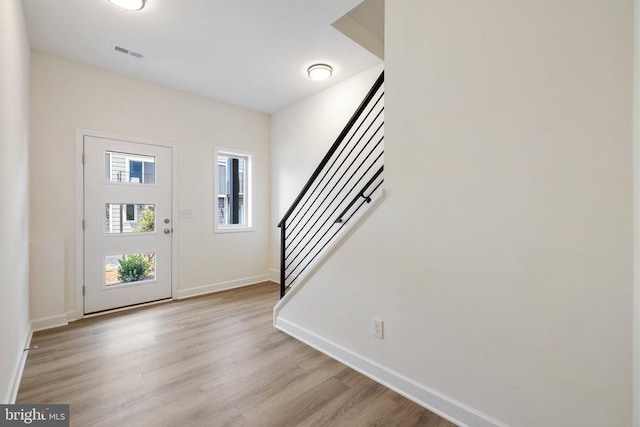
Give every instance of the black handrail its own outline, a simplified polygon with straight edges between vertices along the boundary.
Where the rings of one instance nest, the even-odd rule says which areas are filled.
[[[340,203],[344,202],[347,198],[349,193],[351,193],[362,179],[362,176],[353,186],[347,193],[343,198]],[[303,237],[303,240],[306,236],[308,234],[318,221],[317,219],[316,222],[312,225],[310,229],[309,228]],[[320,217],[329,210],[329,206],[326,206],[322,211],[319,216]],[[380,158],[380,156],[381,158],[383,153],[380,153],[376,159],[376,160]],[[371,164],[367,169],[367,171],[372,168],[373,164]],[[306,226],[311,218],[311,216],[304,225]],[[294,239],[298,236],[297,235],[291,238],[293,243]],[[308,241],[307,243],[302,249],[306,248],[306,247],[309,243]],[[359,164],[358,169],[363,165],[364,164]],[[342,193],[343,188],[340,192],[339,190],[338,195]],[[349,183],[352,177],[353,179],[353,175],[348,181]],[[291,249],[294,251],[295,247]],[[382,142],[382,139],[379,141]],[[285,256],[286,260],[287,256]],[[332,213],[335,213],[335,209],[334,212]]]
[[[322,251],[332,240],[338,233],[341,230],[338,228],[333,234],[322,246],[319,250],[315,252],[314,256],[309,260],[308,260],[306,266],[300,271],[304,271],[319,255]],[[300,275],[300,273],[290,281],[289,285],[281,285],[281,297],[284,296],[287,288],[291,286]],[[377,184],[372,191],[370,195],[374,193],[382,184],[385,181],[383,180]],[[340,225],[344,226],[355,214],[355,212]],[[364,203],[368,203],[371,201],[363,201],[358,208],[362,206]],[[327,234],[330,229],[328,229],[323,236]],[[292,272],[291,274],[287,277],[291,276]]]
[[[363,188],[353,199],[341,213],[335,221],[335,223],[343,223],[343,218],[349,210],[360,198],[364,198],[367,203],[371,203],[371,193],[369,196],[365,196],[365,192],[380,175],[384,171],[384,166],[381,166],[372,177],[364,186]],[[373,190],[377,189],[377,187]]]
[[[342,161],[335,169],[331,176],[328,175],[330,170],[336,165],[336,163],[345,151],[358,132],[373,112],[375,108],[381,100],[384,94],[381,94],[360,124],[357,127],[354,132],[341,149],[339,153],[335,155],[333,160],[330,165],[325,167],[326,171],[324,175],[319,180],[317,184],[313,190],[309,187],[311,191],[306,199],[302,204],[293,217],[286,219],[293,223],[297,217],[303,211],[308,203],[313,200],[313,196],[319,188],[320,190],[318,196],[325,190],[329,183],[335,176],[340,168],[346,160],[346,157]],[[380,116],[384,110],[384,108],[382,108],[367,127],[363,133],[346,155],[347,159],[351,155],[358,145],[369,131],[373,125]],[[320,189],[321,184],[327,178],[328,178],[323,187]],[[293,225],[292,232],[299,223],[299,222]],[[374,133],[374,135],[380,130],[381,124]],[[366,144],[370,143],[370,139]]]
[[[281,220],[278,224],[278,227],[282,227],[283,225],[296,208],[323,169],[339,146],[356,122],[384,81],[384,70],[376,81],[373,86],[347,124],[336,140],[330,148],[299,194]]]
[[[353,161],[349,164],[348,168],[351,168],[355,163],[355,162],[368,146],[373,139],[375,133],[367,142],[363,148],[357,154]],[[347,171],[345,170],[331,188],[328,193],[331,194],[336,188],[341,179],[346,175]],[[374,151],[370,151],[362,161],[358,167],[358,170],[362,166],[363,162],[367,160],[371,155]],[[378,142],[375,144],[374,149],[378,147],[382,142],[384,138],[380,138]],[[296,238],[299,232],[291,237],[292,241]],[[311,217],[303,224],[303,227],[307,225]],[[299,223],[295,224],[293,228],[295,229]],[[348,181],[348,182],[353,178],[353,174],[352,176]],[[323,213],[327,210],[325,209]],[[340,165],[344,164],[344,162]],[[304,218],[304,214],[303,216],[302,218]],[[376,132],[377,135],[377,129]],[[290,231],[293,232],[293,230]],[[339,192],[340,193],[341,189]]]
[[[290,277],[294,270],[301,264],[304,259],[310,255],[312,250],[316,248],[317,246],[328,233],[332,227],[329,227],[324,233],[309,250],[305,254],[296,265],[292,269],[290,274],[285,276],[285,280]],[[292,266],[295,260],[304,252],[300,252],[305,249],[313,241],[309,240],[295,257],[289,261]],[[374,180],[372,180],[366,184],[358,195],[362,194],[365,190],[370,184]],[[371,194],[367,197],[370,202],[370,197],[373,192],[378,188],[380,184],[375,187]],[[342,200],[343,203],[347,199],[347,195]],[[342,226],[344,226],[348,220],[341,223]],[[318,255],[318,251],[312,259],[313,260]],[[352,190],[356,188],[357,182],[352,188]],[[332,224],[339,224],[335,220]],[[326,242],[321,249],[329,243]],[[377,172],[382,173],[382,169]],[[376,178],[380,175],[377,173]],[[333,216],[333,212],[332,214],[329,216]],[[353,215],[348,218],[350,219]],[[334,235],[338,232],[336,231]],[[286,261],[286,255],[285,258]]]
[[[382,72],[298,195],[278,224],[281,231],[280,283],[281,297],[285,295],[286,291],[323,252],[327,246],[336,238],[347,222],[351,220],[365,204],[371,202],[372,196],[383,183],[384,126],[384,87],[384,72]],[[337,211],[342,213],[335,220]]]

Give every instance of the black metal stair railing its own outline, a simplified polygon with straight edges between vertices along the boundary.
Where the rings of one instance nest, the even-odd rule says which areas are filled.
[[[384,125],[384,71],[379,77],[336,140],[309,179],[278,225],[281,235],[280,281],[281,297],[294,284],[340,233],[343,227],[367,204],[371,202],[371,197],[383,183]]]

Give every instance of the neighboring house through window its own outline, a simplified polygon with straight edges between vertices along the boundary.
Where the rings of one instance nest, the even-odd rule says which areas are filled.
[[[145,208],[154,205],[107,203],[105,206],[105,217],[106,225],[105,232],[109,234],[116,233],[127,233],[137,231],[139,226],[139,222]]]
[[[215,232],[245,231],[252,229],[250,208],[251,204],[251,154],[236,150],[215,149],[215,182],[216,209]]]
[[[105,164],[107,173],[106,180],[113,182],[124,182],[142,184],[155,184],[155,157],[151,156],[146,156],[134,155],[126,153],[114,152],[107,151],[105,154]]]
[[[151,184],[155,184],[155,163],[146,161],[138,160],[133,160],[129,159],[129,182]]]

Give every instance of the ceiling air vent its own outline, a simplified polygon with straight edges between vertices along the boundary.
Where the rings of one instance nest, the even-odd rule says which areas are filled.
[[[129,50],[125,48],[118,46],[114,46],[114,50],[121,53],[132,56],[136,58],[140,59],[144,58],[144,55],[140,53]]]

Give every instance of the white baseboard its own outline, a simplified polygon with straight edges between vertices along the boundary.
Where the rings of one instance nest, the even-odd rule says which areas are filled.
[[[251,285],[271,280],[270,278],[271,274],[264,274],[262,275],[256,276],[230,281],[207,285],[183,290],[178,290],[177,294],[174,298],[179,300],[181,299],[203,295]]]
[[[13,379],[10,390],[9,390],[5,399],[5,402],[9,404],[14,404],[16,400],[19,388],[27,358],[28,352],[23,350],[21,355],[18,364],[14,373]],[[28,348],[30,345],[33,332],[30,327],[25,340],[23,348],[24,349]]]
[[[381,365],[328,340],[314,333],[296,325],[278,316],[275,320],[275,327],[349,367],[422,406],[434,413],[460,426],[487,427],[506,427],[507,425],[460,402]]]
[[[67,314],[63,314],[39,319],[35,319],[31,321],[31,330],[34,332],[53,328],[68,325],[68,321]]]
[[[278,269],[270,268],[269,271],[269,280],[274,282],[276,283],[280,283],[280,270]]]

